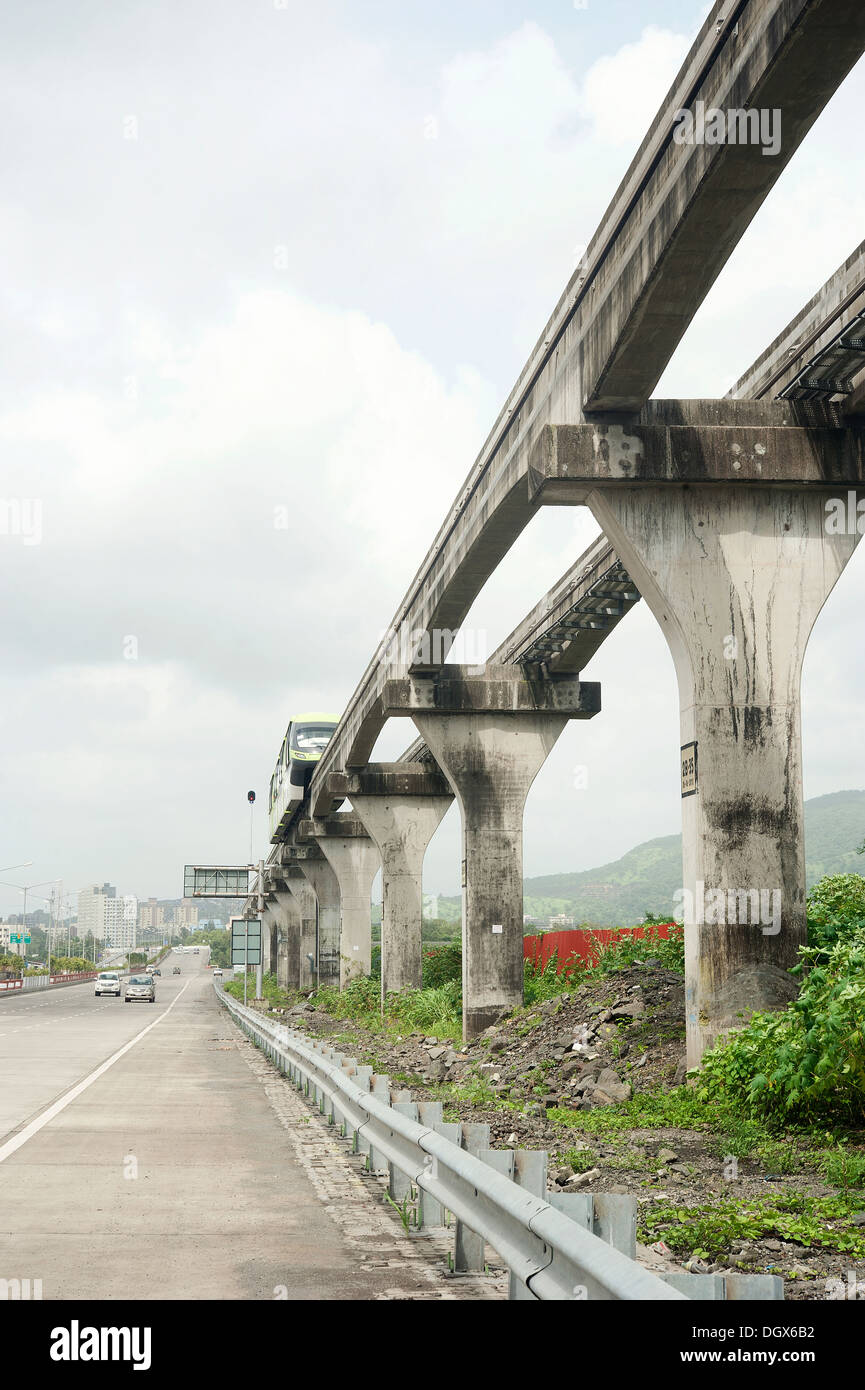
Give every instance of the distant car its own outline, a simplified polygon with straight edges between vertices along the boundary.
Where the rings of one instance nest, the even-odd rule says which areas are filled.
[[[213,971],[213,978],[222,978],[223,974],[223,969],[216,967]]]
[[[155,983],[152,977],[146,974],[132,975],[127,983],[125,995],[125,1002],[132,1002],[136,1000],[145,1000],[149,1002],[155,1002]]]
[[[177,975],[181,974],[181,966],[173,966],[173,974]]]
[[[98,997],[104,994],[120,997],[121,989],[121,983],[120,978],[117,972],[109,971],[99,973],[95,985],[95,996]]]
[[[161,976],[161,970],[157,967],[151,967],[150,973],[154,976]]]

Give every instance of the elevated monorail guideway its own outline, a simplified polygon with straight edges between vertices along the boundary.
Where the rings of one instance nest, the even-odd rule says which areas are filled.
[[[484,584],[542,503],[531,501],[527,484],[528,454],[545,424],[581,424],[587,412],[636,412],[647,400],[700,304],[755,214],[815,120],[865,48],[865,7],[857,0],[728,0],[715,4],[575,274],[570,281],[392,623],[392,633],[456,633]],[[332,771],[365,765],[381,729],[380,694],[387,671],[387,637],[381,642],[313,776],[314,784]],[[778,155],[765,155],[761,146],[676,143],[676,113],[695,109],[699,100],[708,107],[769,108],[781,110],[783,137]],[[440,642],[439,665],[448,660]]]
[[[569,718],[592,718],[600,708],[600,689],[574,675],[641,594],[651,606],[673,654],[679,686],[682,759],[694,772],[682,785],[688,1053],[690,1063],[751,1008],[776,1007],[791,988],[789,968],[805,935],[799,690],[802,658],[812,624],[860,537],[826,533],[825,494],[865,483],[865,434],[830,397],[856,385],[859,322],[841,323],[820,363],[781,400],[652,401],[650,394],[710,286],[814,120],[865,48],[865,7],[855,0],[741,0],[728,11],[716,4],[442,528],[319,761],[309,787],[311,845],[278,851],[282,869],[310,878],[336,940],[336,913],[363,900],[376,849],[385,860],[382,989],[391,974],[384,943],[420,929],[416,917],[388,918],[388,884],[410,878],[415,905],[424,848],[447,791],[459,798],[463,831],[464,1030],[471,1037],[522,998],[522,815],[528,788]],[[450,647],[474,600],[511,545],[541,505],[589,505],[607,538],[551,591],[480,677],[447,663]],[[734,932],[694,914],[700,888],[758,885],[779,902],[777,919]],[[367,765],[386,718],[410,716],[447,782],[439,794],[422,790],[431,773],[407,756],[397,765]],[[703,106],[748,131],[748,114],[771,113],[779,138],[771,150],[755,138],[712,145],[681,135],[683,116]],[[356,826],[329,814],[347,788],[358,813]],[[401,667],[390,654],[407,648],[417,655]]]
[[[736,399],[750,398],[840,402],[846,415],[865,411],[865,245],[864,241],[731,389],[728,397]]]

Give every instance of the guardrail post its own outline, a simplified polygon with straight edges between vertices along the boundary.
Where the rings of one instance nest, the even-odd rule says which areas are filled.
[[[715,1274],[695,1274],[683,1271],[679,1273],[667,1273],[660,1276],[667,1284],[685,1295],[690,1301],[721,1301],[726,1299],[726,1288],[723,1276]]]
[[[388,1165],[389,1179],[389,1194],[392,1200],[399,1203],[411,1198],[411,1194],[415,1190],[410,1176],[403,1172],[391,1161]],[[418,1122],[418,1107],[416,1103],[408,1101],[395,1101],[393,1107],[394,1111],[405,1116],[414,1121]]]
[[[442,1121],[443,1106],[438,1102],[421,1102],[418,1107],[420,1123],[427,1125],[435,1132],[455,1144],[460,1145],[461,1129],[459,1123],[447,1123]],[[422,1230],[445,1227],[448,1214],[439,1201],[424,1191],[419,1178],[418,1228]],[[426,1157],[427,1170],[434,1178],[436,1159],[431,1154]]]
[[[483,1272],[485,1267],[485,1243],[482,1237],[469,1229],[464,1222],[457,1220],[455,1224],[453,1270],[454,1274]],[[474,1156],[478,1156],[481,1151],[489,1148],[490,1126],[485,1123],[463,1123],[460,1127],[460,1146]]]
[[[514,1154],[514,1168],[513,1179],[518,1186],[532,1195],[547,1200],[547,1179],[548,1155],[546,1151],[516,1150]],[[515,1301],[537,1301],[528,1286],[511,1271],[509,1275],[509,1286],[508,1299]]]
[[[763,1274],[736,1273],[725,1275],[726,1301],[765,1301],[784,1300],[784,1281],[780,1276]]]
[[[372,1074],[370,1088],[371,1094],[387,1106],[391,1106],[391,1098],[389,1077],[384,1074]],[[370,1145],[368,1151],[367,1170],[373,1173],[388,1173],[388,1162]]]

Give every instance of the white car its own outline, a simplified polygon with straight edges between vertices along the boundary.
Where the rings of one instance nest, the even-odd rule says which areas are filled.
[[[113,971],[105,971],[99,973],[95,985],[95,996],[100,996],[104,994],[113,995],[120,997],[121,991],[121,982],[119,974]]]

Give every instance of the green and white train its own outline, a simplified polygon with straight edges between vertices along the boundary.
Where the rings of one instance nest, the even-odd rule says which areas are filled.
[[[338,716],[330,713],[308,713],[295,716],[289,724],[270,783],[269,800],[269,825],[272,844],[283,839],[290,823],[300,806],[314,769],[331,738],[338,722]]]

